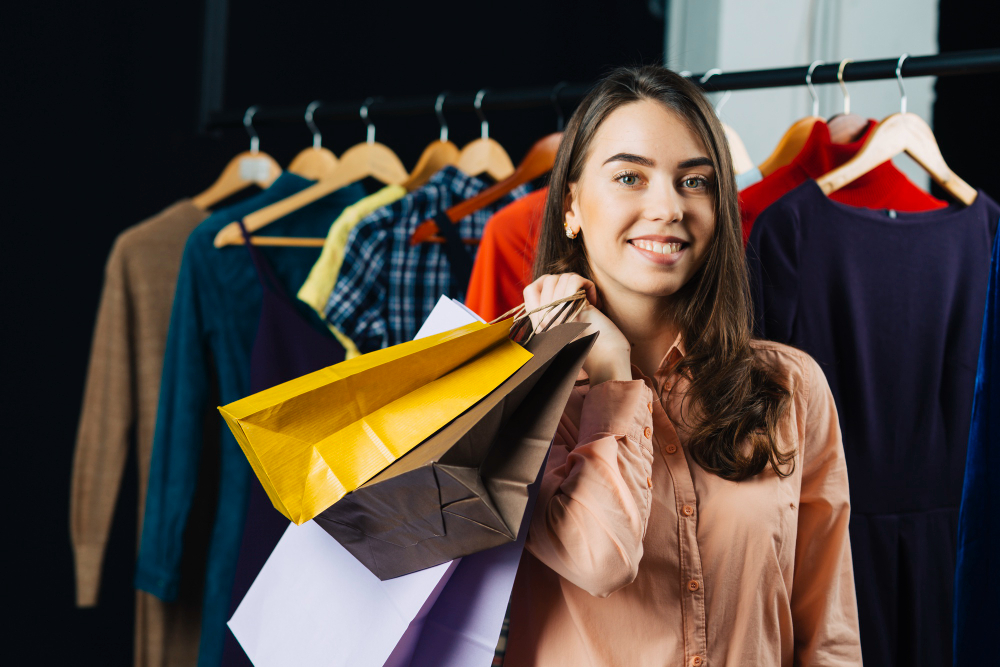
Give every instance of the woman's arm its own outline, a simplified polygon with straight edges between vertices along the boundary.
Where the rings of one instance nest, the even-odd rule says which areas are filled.
[[[643,551],[642,541],[649,516],[653,452],[651,443],[652,415],[649,408],[654,393],[640,380],[603,382],[592,387],[584,400],[578,433],[567,419],[563,419],[551,451],[527,539],[526,548],[541,561],[568,581],[598,597],[606,597],[634,580]]]
[[[795,665],[861,665],[858,615],[848,528],[850,513],[848,480],[843,446],[835,403],[823,371],[815,361],[808,357],[805,367],[806,420],[802,455],[797,464],[803,466],[799,505],[795,568],[791,601],[795,643]]]

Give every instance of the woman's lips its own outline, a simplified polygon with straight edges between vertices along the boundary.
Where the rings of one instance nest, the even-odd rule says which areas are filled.
[[[659,265],[672,265],[681,259],[689,244],[681,242],[673,242],[665,243],[653,241],[646,239],[630,239],[627,244],[646,260]]]

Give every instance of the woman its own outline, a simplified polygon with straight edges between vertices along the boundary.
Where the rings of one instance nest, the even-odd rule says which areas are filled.
[[[821,368],[803,351],[750,338],[752,318],[733,171],[721,124],[701,92],[684,78],[658,67],[616,70],[587,96],[570,121],[553,170],[532,283],[523,293],[528,310],[584,289],[590,302],[580,317],[600,333],[584,367],[590,383],[577,388],[563,415],[543,478],[513,596],[506,665],[631,666],[860,665],[861,660],[848,528],[848,483],[835,405]]]

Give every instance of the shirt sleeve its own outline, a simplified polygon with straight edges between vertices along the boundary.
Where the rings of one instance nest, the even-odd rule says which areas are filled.
[[[835,403],[823,371],[810,357],[806,369],[806,413],[803,450],[799,462],[803,467],[799,504],[794,576],[791,600],[792,617],[795,636],[795,665],[861,665],[858,615],[849,534],[850,505],[848,479],[844,451]]]
[[[205,415],[210,398],[210,371],[200,297],[207,287],[200,276],[194,245],[199,239],[193,236],[185,248],[173,304],[162,374],[139,556],[134,585],[168,602],[177,597],[184,532],[195,490],[203,441]]]
[[[652,415],[648,408],[653,398],[652,392],[642,381],[604,382],[591,388],[584,401],[578,434],[573,433],[565,418],[558,431],[543,478],[526,545],[532,554],[566,580],[598,597],[605,597],[635,580],[643,551],[643,539],[650,512],[652,462],[651,435]]]
[[[350,234],[340,272],[327,304],[325,319],[339,339],[345,338],[362,354],[389,346],[388,327],[386,316],[387,292],[383,272],[386,268],[385,259],[388,253],[389,233],[385,226],[392,219],[390,210],[362,221]]]
[[[755,327],[755,334],[760,338],[788,344],[792,339],[794,322],[797,310],[799,295],[798,269],[799,265],[800,231],[797,212],[777,203],[764,211],[757,219],[753,227],[746,250],[746,258],[753,299]]]
[[[70,529],[75,561],[77,606],[84,607],[96,606],[104,555],[130,443],[129,433],[134,421],[133,373],[133,351],[129,333],[130,309],[125,262],[120,244],[116,242],[105,267],[105,280],[98,309],[73,462],[70,495]]]

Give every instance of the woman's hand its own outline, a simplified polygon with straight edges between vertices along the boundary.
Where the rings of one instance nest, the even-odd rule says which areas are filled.
[[[575,320],[591,324],[587,332],[597,331],[599,335],[583,366],[592,386],[610,380],[631,380],[630,344],[615,324],[597,308],[597,291],[594,283],[575,273],[566,273],[557,275],[543,275],[523,290],[525,307],[528,312],[562,298],[570,296],[582,289],[586,292],[588,302]],[[553,315],[551,311],[536,313],[530,317],[535,328],[547,317]]]

